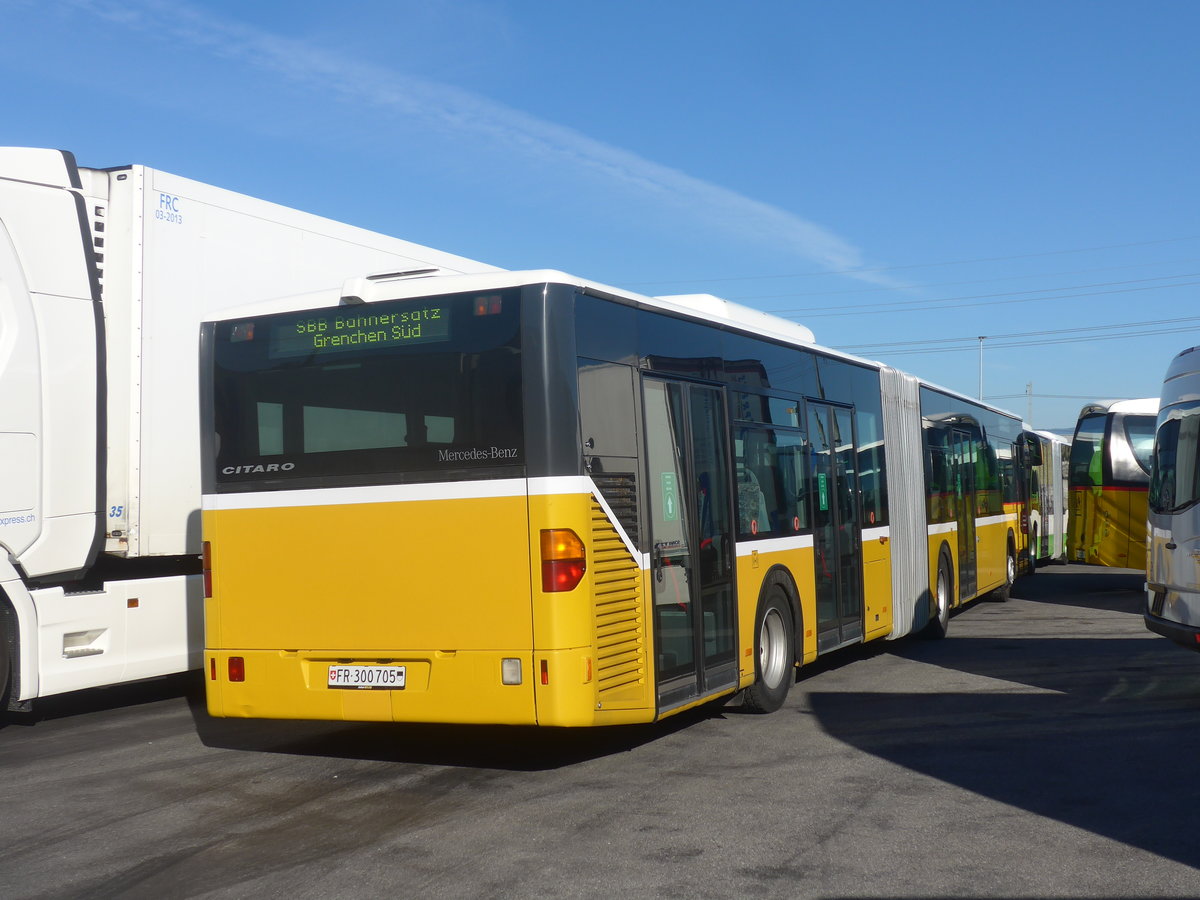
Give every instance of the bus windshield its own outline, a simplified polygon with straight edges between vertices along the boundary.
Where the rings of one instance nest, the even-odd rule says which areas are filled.
[[[1140,416],[1126,415],[1124,421],[1126,435],[1135,458],[1138,464],[1146,473],[1150,472],[1154,444],[1156,419],[1151,416]]]
[[[1103,414],[1082,417],[1077,426],[1071,447],[1069,477],[1070,485],[1074,487],[1099,487],[1102,483],[1102,450],[1107,416]]]
[[[465,294],[338,307],[218,323],[214,335],[214,411],[218,486],[227,491],[296,486],[299,479],[322,478],[322,483],[346,485],[401,481],[514,476],[524,463],[518,290],[477,295]]]
[[[1200,501],[1200,404],[1190,403],[1162,411],[1162,426],[1158,429],[1153,461],[1153,475],[1150,486],[1149,506],[1152,511],[1160,514],[1180,512]]]

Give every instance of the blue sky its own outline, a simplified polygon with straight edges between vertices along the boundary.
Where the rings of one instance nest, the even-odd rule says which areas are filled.
[[[709,292],[806,323],[821,343],[878,359],[972,395],[979,393],[979,335],[984,335],[984,395],[1025,416],[1031,382],[1034,427],[1067,427],[1086,398],[1154,396],[1171,356],[1200,342],[1200,124],[1200,3],[1089,0],[978,2],[618,0],[589,4],[543,0],[344,0],[340,3],[122,0],[0,0],[0,70],[9,86],[0,105],[0,144],[67,148],[87,167],[141,163],[509,268],[552,268],[648,294]]]

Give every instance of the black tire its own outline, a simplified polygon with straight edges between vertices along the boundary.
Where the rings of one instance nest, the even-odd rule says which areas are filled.
[[[954,594],[954,584],[952,567],[945,552],[940,554],[933,594],[933,600],[936,605],[929,622],[920,632],[920,636],[927,639],[942,639],[947,636],[950,611]]]
[[[1038,561],[1040,552],[1039,535],[1036,525],[1032,530],[1030,541],[1028,575],[1035,574],[1039,565]]]
[[[745,710],[755,713],[773,713],[782,706],[795,679],[794,668],[795,659],[793,618],[790,604],[782,587],[773,587],[761,602],[756,619],[756,679],[754,684],[745,691],[742,705]]]
[[[993,595],[996,600],[1002,602],[1008,601],[1011,597],[1012,588],[1015,582],[1016,574],[1016,556],[1011,541],[1008,546],[1006,561],[1005,578],[1005,583],[994,591]]]
[[[9,697],[9,690],[12,683],[11,674],[11,656],[9,646],[9,637],[7,624],[3,610],[0,610],[0,718],[7,712]]]

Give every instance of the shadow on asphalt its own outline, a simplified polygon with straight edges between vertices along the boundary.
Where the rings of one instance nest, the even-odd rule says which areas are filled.
[[[115,711],[178,698],[204,691],[201,675],[198,671],[184,673],[106,687],[78,691],[34,700],[32,712],[23,713],[6,712],[0,714],[0,729],[9,726],[25,726],[83,715]]]
[[[939,642],[903,641],[891,649],[896,655],[949,670],[997,679],[997,689],[955,693],[851,693],[808,691],[807,699],[822,728],[849,746],[986,797],[1200,868],[1200,843],[1195,838],[1200,781],[1193,776],[1200,739],[1200,657],[1117,617],[1115,632],[1071,634],[1072,621],[1080,629],[1080,617],[1042,610],[1035,624],[1045,633],[1036,637],[979,636],[965,618],[949,640]],[[1141,615],[1143,575],[1118,572],[1064,572],[1056,577],[1043,571],[1019,582],[1013,595],[1021,601]]]
[[[726,712],[716,705],[682,713],[661,723],[584,729],[385,723],[368,724],[211,718],[206,712],[202,695],[191,702],[198,737],[208,747],[234,750],[491,770],[538,771],[555,769],[627,751]]]
[[[1013,588],[1013,597],[1034,602],[1127,612],[1141,616],[1143,611],[1145,572],[1140,570],[1120,569],[1106,569],[1099,567],[1050,565],[1039,568],[1036,575],[1020,578]]]
[[[716,717],[754,715],[742,710],[738,698],[717,701],[652,724],[579,729],[386,723],[369,724],[213,718],[206,713],[202,687],[189,701],[197,732],[205,746],[224,749],[482,769],[525,771],[550,770],[629,751]],[[866,644],[826,657],[804,668],[797,680],[837,669],[888,650],[884,647]]]

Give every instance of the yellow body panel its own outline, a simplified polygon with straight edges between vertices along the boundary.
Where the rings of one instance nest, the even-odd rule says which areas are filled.
[[[1012,527],[1008,521],[995,521],[985,524],[976,524],[976,574],[977,596],[1004,584],[1008,545],[1007,537]]]
[[[523,685],[502,685],[500,675],[502,651],[470,652],[406,651],[382,656],[376,651],[340,648],[335,651],[206,650],[208,709],[213,716],[364,721],[397,721],[490,724],[534,724],[535,714],[532,655],[522,655]],[[407,666],[407,683],[404,690],[340,690],[327,688],[326,672],[332,663],[374,664],[382,662]],[[225,676],[230,655],[244,658],[245,682],[231,683]]]
[[[929,534],[928,539],[930,590],[934,591],[940,554],[944,548],[949,554],[953,570],[952,606],[957,606],[988,593],[1004,585],[1006,578],[1007,557],[1011,538],[1015,554],[1020,552],[1022,540],[1019,515],[1015,512],[1008,512],[992,521],[975,520],[975,536],[976,590],[971,596],[961,597],[961,576],[963,564],[959,554],[957,531],[940,531]]]
[[[207,602],[206,641],[208,647],[251,649],[357,648],[375,651],[422,647],[449,651],[494,649],[531,650],[528,513],[524,497],[206,511],[204,518],[205,536],[212,546],[214,599]],[[474,528],[472,522],[504,523],[504,527]]]
[[[1148,494],[1146,489],[1074,487],[1070,490],[1070,512],[1068,520],[1068,560],[1072,562],[1124,568],[1145,569],[1148,507]]]
[[[893,627],[892,584],[890,547],[890,538],[863,541],[864,605],[864,640],[868,641],[889,636]]]
[[[650,577],[593,496],[573,493],[493,498],[420,500],[337,505],[205,510],[203,525],[212,549],[214,597],[206,601],[206,668],[209,712],[216,716],[373,721],[584,726],[646,722],[657,718]],[[817,656],[813,549],[809,547],[743,553],[737,561],[739,689],[755,681],[755,616],[764,578],[774,567],[785,569],[796,585],[803,625],[798,655],[805,664]],[[541,589],[540,531],[546,528],[570,528],[584,540],[587,572],[574,591],[545,593]],[[865,641],[888,636],[893,624],[889,539],[863,541]],[[329,665],[405,665],[407,681],[404,690],[346,690],[327,687]],[[520,659],[522,683],[508,686],[500,680],[503,659]],[[245,681],[229,681],[229,657],[244,659]],[[714,698],[702,697],[669,710],[671,715]]]
[[[528,724],[572,726],[651,721],[655,715],[655,696],[643,585],[645,575],[597,503],[586,494],[553,495],[205,511],[203,528],[212,548],[214,597],[206,601],[206,664],[209,710],[213,715],[391,721]],[[587,546],[587,572],[572,592],[541,591],[540,530],[553,527],[575,530]],[[330,664],[405,664],[408,682],[403,690],[347,690],[327,688],[327,669]],[[521,659],[522,684],[501,684],[501,659]],[[245,659],[246,681],[233,684],[227,676],[230,655]]]
[[[799,637],[798,657],[801,664],[808,664],[818,657],[816,596],[813,548],[809,547],[772,551],[753,550],[739,554],[737,579],[739,628],[740,687],[749,687],[755,679],[755,660],[754,651],[757,604],[766,575],[772,568],[781,567],[790,575],[797,589],[803,630]],[[890,539],[863,541],[864,641],[888,637],[893,627],[893,619]]]
[[[757,607],[764,580],[773,567],[783,567],[795,582],[799,594],[801,619],[804,626],[797,655],[806,663],[816,658],[815,593],[813,586],[813,554],[811,546],[784,550],[767,551],[753,550],[739,555],[737,562],[738,627],[739,641],[739,687],[745,688],[753,684],[756,674],[755,644]]]

